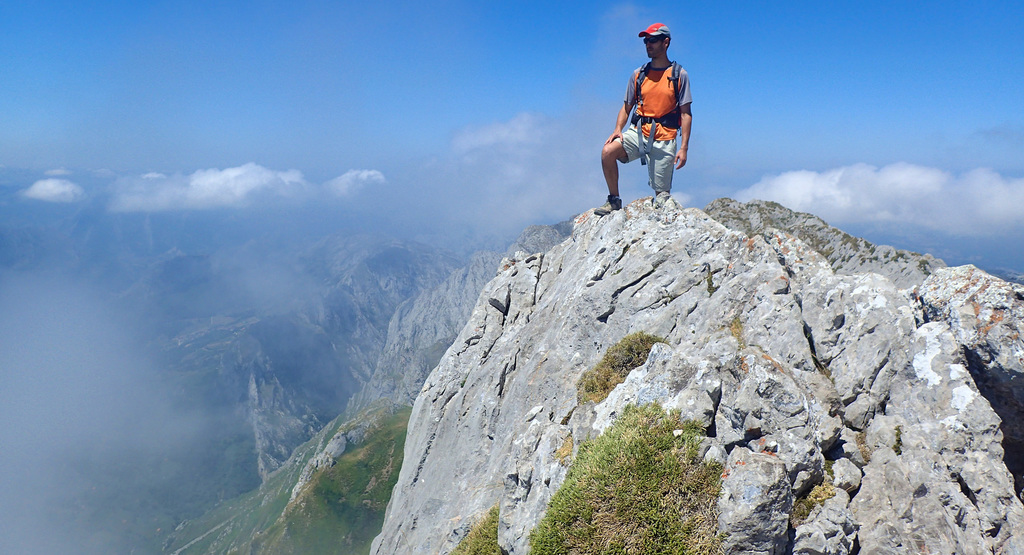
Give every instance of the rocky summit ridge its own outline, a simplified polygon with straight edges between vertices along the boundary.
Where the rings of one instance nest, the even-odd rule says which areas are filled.
[[[1020,422],[1024,365],[1024,287],[1004,282],[972,267],[947,268],[933,258],[899,252],[904,263],[855,268],[864,257],[855,244],[832,261],[811,242],[767,224],[735,230],[699,209],[668,205],[658,210],[645,198],[600,219],[589,211],[576,218],[571,237],[543,253],[519,252],[503,260],[495,277],[483,289],[467,323],[426,379],[412,409],[401,472],[372,553],[449,553],[493,505],[499,508],[498,545],[509,554],[529,553],[529,536],[565,478],[572,458],[555,454],[566,445],[578,446],[608,429],[627,406],[655,403],[702,423],[709,432],[700,456],[723,465],[718,524],[729,553],[1024,553],[1024,507],[1018,497],[1021,463],[1012,452],[1024,438]],[[600,403],[580,402],[576,382],[620,339],[639,330],[662,337],[644,362]],[[836,493],[798,522],[791,519],[795,504],[827,480]],[[755,206],[723,203],[717,214],[735,228]]]

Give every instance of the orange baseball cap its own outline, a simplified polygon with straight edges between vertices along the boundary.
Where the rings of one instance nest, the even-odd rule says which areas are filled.
[[[654,23],[645,30],[639,33],[638,37],[652,36],[663,35],[667,37],[671,37],[670,32],[668,27],[662,23]]]

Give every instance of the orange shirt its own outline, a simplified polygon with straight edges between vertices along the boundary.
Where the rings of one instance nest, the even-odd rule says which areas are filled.
[[[641,104],[636,112],[643,117],[661,117],[673,111],[679,102],[688,103],[689,96],[688,77],[684,70],[680,76],[680,99],[676,99],[670,78],[670,67],[659,70],[650,69],[641,85]],[[658,125],[654,140],[673,140],[676,136],[676,129]],[[644,68],[640,68],[633,74],[627,90],[626,103],[631,107],[635,101],[635,86],[639,73]],[[642,124],[642,130],[645,136],[650,136],[650,124]]]

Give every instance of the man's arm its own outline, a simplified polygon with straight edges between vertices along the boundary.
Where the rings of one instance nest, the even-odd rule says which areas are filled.
[[[692,120],[692,116],[690,104],[689,103],[680,108],[680,122],[679,133],[680,147],[675,157],[675,168],[680,169],[686,164],[687,158],[688,144],[690,136]]]
[[[622,107],[621,107],[616,120],[616,128],[606,141],[605,144],[609,144],[617,138],[622,139],[622,131],[629,117],[629,111],[625,102],[624,102]]]

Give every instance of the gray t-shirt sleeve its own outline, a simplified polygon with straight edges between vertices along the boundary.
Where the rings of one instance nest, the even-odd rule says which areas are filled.
[[[679,90],[677,98],[677,105],[681,107],[686,105],[692,103],[690,87],[688,77],[688,73],[684,70],[682,70],[679,80]]]
[[[641,68],[633,72],[633,73],[630,77],[628,84],[624,101],[626,106],[627,111],[630,111],[636,103],[636,93],[635,88],[638,72],[643,70]]]

